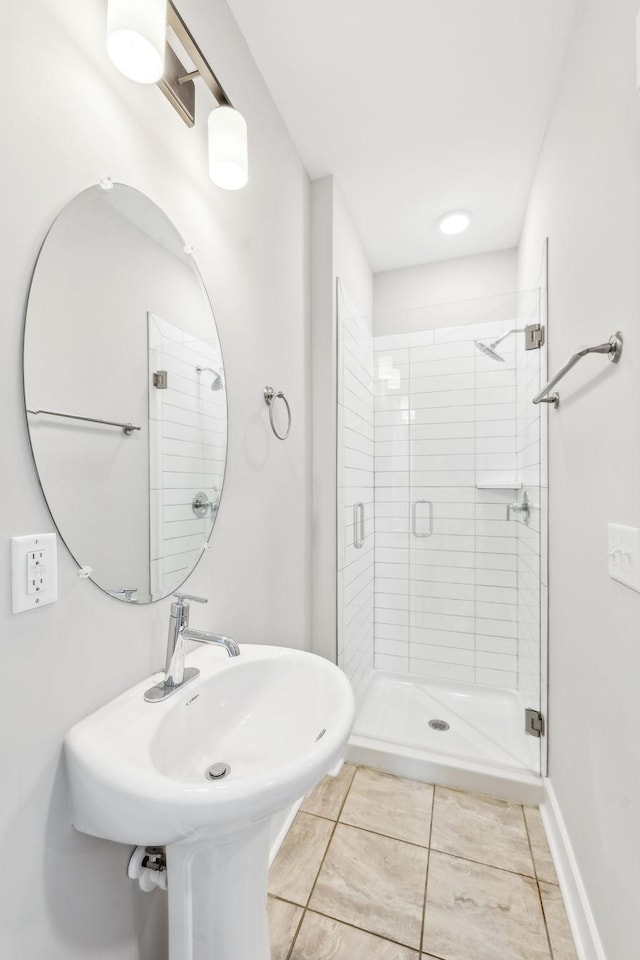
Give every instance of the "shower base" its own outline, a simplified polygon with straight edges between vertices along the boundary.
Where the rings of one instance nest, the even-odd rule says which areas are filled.
[[[542,799],[542,780],[540,776],[540,741],[524,733],[524,706],[517,692],[476,685],[452,683],[374,671],[358,711],[347,751],[347,759],[398,775],[487,794],[516,802],[538,804]],[[437,729],[441,724],[429,725],[429,721],[444,721],[448,729]]]

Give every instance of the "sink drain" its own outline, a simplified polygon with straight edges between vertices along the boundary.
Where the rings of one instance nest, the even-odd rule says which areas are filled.
[[[429,727],[437,731],[443,732],[450,729],[449,723],[443,720],[439,719],[433,719],[428,722]]]
[[[205,778],[209,780],[218,780],[224,778],[230,773],[230,765],[224,762],[217,762],[210,765],[205,772]]]

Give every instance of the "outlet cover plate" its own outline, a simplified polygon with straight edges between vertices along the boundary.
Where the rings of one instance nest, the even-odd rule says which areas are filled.
[[[13,614],[35,609],[57,601],[57,538],[55,533],[11,537],[11,568],[12,610]],[[44,587],[33,592],[28,591],[28,579],[31,568],[28,555],[46,550],[46,582]]]

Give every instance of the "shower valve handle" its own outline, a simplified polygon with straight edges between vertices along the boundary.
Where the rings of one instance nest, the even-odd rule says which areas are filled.
[[[512,520],[512,513],[517,513],[521,514],[523,522],[528,525],[530,521],[531,509],[531,503],[526,491],[525,491],[522,502],[508,504],[506,510],[506,520]]]

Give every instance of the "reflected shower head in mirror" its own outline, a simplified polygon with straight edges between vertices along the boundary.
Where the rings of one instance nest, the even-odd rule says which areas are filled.
[[[509,336],[513,334],[524,332],[522,328],[513,328],[498,338],[490,344],[486,344],[480,341],[474,341],[476,348],[487,356],[496,361],[505,362],[504,357],[499,354],[495,349],[498,344]]]
[[[196,371],[199,375],[204,372],[209,372],[214,374],[214,378],[209,388],[213,391],[217,391],[222,389],[223,385],[222,381],[221,374],[216,371],[212,368],[206,367],[196,367]]]

